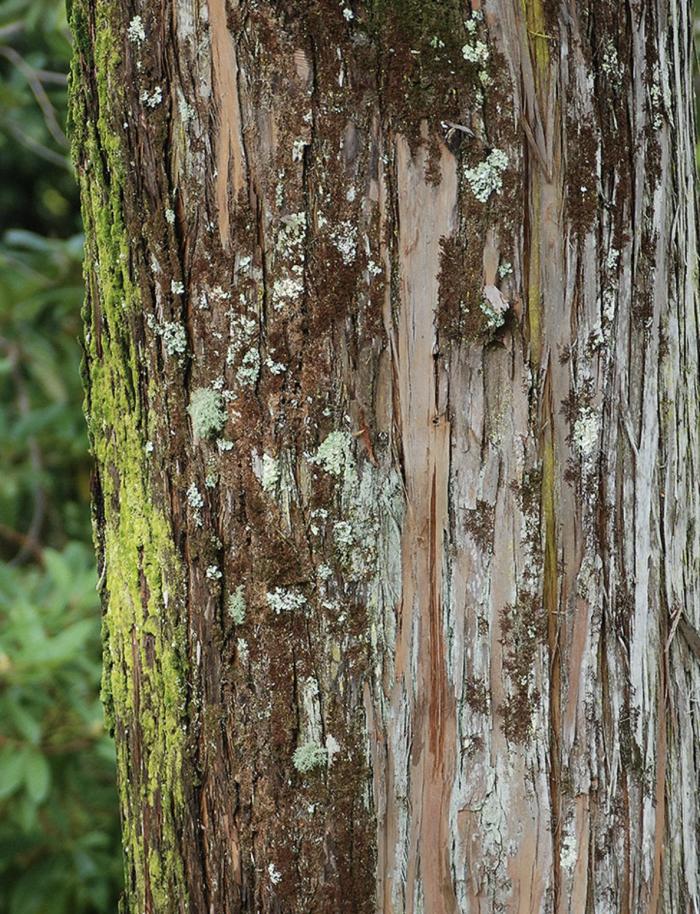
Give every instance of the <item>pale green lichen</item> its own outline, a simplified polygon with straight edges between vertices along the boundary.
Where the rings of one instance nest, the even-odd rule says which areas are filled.
[[[267,593],[266,600],[270,608],[277,614],[292,612],[301,608],[306,605],[306,598],[297,588],[287,589],[278,587],[272,591]]]
[[[301,773],[306,773],[316,768],[326,766],[328,762],[328,750],[323,746],[313,741],[309,741],[298,747],[293,754],[293,762],[295,769]]]
[[[591,407],[583,407],[580,412],[573,429],[573,440],[574,444],[583,457],[587,458],[592,455],[597,445],[600,426],[600,418]]]
[[[493,193],[500,193],[503,186],[502,176],[508,164],[507,156],[502,150],[492,149],[486,159],[474,167],[465,169],[464,175],[476,199],[485,203]]]
[[[462,48],[462,55],[467,62],[481,67],[485,67],[489,59],[489,50],[486,43],[477,38],[478,27],[480,22],[483,21],[483,16],[480,10],[474,10],[470,18],[465,23],[465,27],[469,35],[469,40]],[[480,72],[480,76],[486,75]]]
[[[254,386],[258,379],[260,372],[260,354],[257,348],[251,348],[246,353],[243,358],[241,365],[236,373],[236,380],[243,386]]]
[[[498,272],[500,278],[505,278],[513,274],[513,269],[512,264],[508,261],[504,261],[499,265]]]
[[[352,447],[352,436],[346,432],[338,431],[332,431],[319,446],[315,454],[309,458],[309,462],[319,466],[334,477],[341,477],[353,462]]]
[[[357,253],[357,229],[355,225],[346,219],[333,231],[331,235],[334,245],[340,254],[344,264],[349,265],[355,261]]]
[[[228,614],[237,625],[243,624],[245,620],[246,612],[245,590],[243,585],[239,585],[229,596],[227,602],[227,610]]]
[[[275,309],[280,310],[286,302],[291,302],[295,301],[303,294],[304,288],[303,282],[300,278],[293,276],[287,276],[279,279],[274,282],[272,292],[272,297]]]
[[[210,438],[218,434],[224,427],[226,420],[226,414],[224,402],[221,393],[211,388],[197,388],[192,392],[188,409],[192,424],[195,439],[200,440]]]
[[[505,312],[501,313],[497,311],[485,297],[480,301],[480,309],[485,316],[490,329],[499,329],[505,323]]]
[[[227,364],[232,365],[246,348],[250,346],[255,338],[258,327],[258,321],[236,313],[232,310],[227,313],[230,318],[230,333],[231,341],[229,345],[226,358]],[[213,291],[211,296],[216,298]]]
[[[349,521],[338,521],[333,528],[333,535],[336,546],[344,553],[348,553],[355,543],[355,538],[353,526]]]
[[[204,504],[204,500],[195,483],[192,483],[187,491],[187,499],[189,504],[192,508],[195,521],[198,526],[202,525],[201,509]]]
[[[478,40],[464,45],[462,52],[464,58],[467,62],[483,66],[488,62],[489,56],[489,50],[486,44],[481,41]]]
[[[130,41],[138,44],[143,42],[146,38],[145,30],[141,16],[134,16],[130,22],[127,31],[127,35]]]
[[[278,375],[286,372],[287,368],[283,363],[275,362],[272,358],[268,356],[265,361],[265,365],[270,372],[274,375]]]
[[[167,356],[181,358],[187,351],[187,337],[185,329],[183,325],[177,322],[167,322],[163,326],[161,331],[164,349]]]
[[[161,86],[155,86],[151,93],[147,90],[143,90],[140,96],[140,99],[147,107],[152,108],[158,107],[161,103],[163,99],[163,92]]]

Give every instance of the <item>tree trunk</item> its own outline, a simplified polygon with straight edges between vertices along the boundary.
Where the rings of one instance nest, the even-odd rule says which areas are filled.
[[[385,914],[700,912],[699,775],[700,622],[698,333],[690,5],[680,0],[471,0],[161,0],[73,0],[72,126],[87,238],[86,369],[88,422],[96,460],[94,507],[105,632],[104,698],[117,745],[125,853],[125,911],[192,914],[381,912]]]

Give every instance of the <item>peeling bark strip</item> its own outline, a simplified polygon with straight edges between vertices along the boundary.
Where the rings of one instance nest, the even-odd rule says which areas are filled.
[[[402,0],[282,2],[73,0],[72,129],[87,237],[85,335],[88,422],[96,460],[95,530],[104,602],[104,700],[117,744],[125,849],[125,911],[141,914],[338,914],[570,914],[699,914],[698,772],[700,665],[698,333],[690,11],[680,0],[581,3],[574,0]]]

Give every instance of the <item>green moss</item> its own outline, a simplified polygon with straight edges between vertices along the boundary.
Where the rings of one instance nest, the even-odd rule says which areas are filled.
[[[117,739],[117,754],[130,910],[145,910],[147,884],[157,911],[171,910],[184,893],[184,878],[176,837],[184,800],[185,641],[178,623],[184,579],[167,516],[154,498],[147,461],[144,406],[134,328],[143,308],[138,283],[132,271],[124,165],[126,156],[120,131],[124,101],[120,53],[123,30],[118,8],[112,3],[74,0],[70,17],[77,44],[71,78],[71,116],[73,152],[80,181],[86,243],[85,369],[88,381],[86,407],[89,431],[101,488],[101,516],[97,515],[96,539],[105,567],[105,585],[103,699]],[[132,740],[139,741],[138,757],[128,751]],[[157,822],[146,832],[144,822]],[[149,806],[159,813],[147,816]]]
[[[369,5],[369,27],[379,51],[379,63],[383,96],[392,117],[411,141],[420,141],[420,123],[425,118],[437,127],[440,119],[458,121],[467,105],[468,98],[479,84],[479,65],[466,61],[462,52],[467,39],[464,4],[455,0],[374,0]]]

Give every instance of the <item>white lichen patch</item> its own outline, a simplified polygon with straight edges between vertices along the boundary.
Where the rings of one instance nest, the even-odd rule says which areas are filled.
[[[185,286],[181,281],[173,280],[171,283],[171,292],[176,295],[183,294],[185,290]]]
[[[292,145],[292,162],[300,162],[303,158],[305,146],[309,143],[303,138],[296,138]]]
[[[489,59],[489,50],[487,45],[483,42],[479,40],[475,40],[470,43],[465,44],[462,49],[462,53],[465,60],[470,63],[481,66],[485,66]]]
[[[140,99],[143,104],[150,108],[154,108],[160,105],[163,99],[163,91],[161,86],[155,86],[151,92],[144,90],[141,92]]]
[[[616,295],[614,289],[607,289],[603,292],[602,299],[602,312],[604,320],[611,324],[614,319],[616,308]]]
[[[477,37],[479,25],[483,20],[483,16],[480,10],[474,10],[470,18],[465,21],[465,27],[470,39],[462,48],[462,55],[467,62],[483,68],[487,65],[489,58],[489,50],[487,44]]]
[[[250,387],[255,385],[259,377],[260,371],[260,354],[257,348],[253,347],[246,352],[236,373],[236,378],[239,384],[246,387]]]
[[[279,615],[283,613],[293,612],[300,609],[306,605],[306,598],[298,589],[294,588],[277,588],[267,593],[266,598],[268,605],[275,613]]]
[[[307,226],[306,213],[302,211],[283,217],[277,238],[276,253],[279,260],[276,279],[273,284],[272,295],[273,307],[277,310],[283,309],[287,303],[294,303],[304,291],[303,279],[305,256],[304,244]]]
[[[272,862],[270,863],[267,869],[269,878],[272,885],[278,885],[282,879],[282,875]]]
[[[338,521],[333,528],[333,537],[336,546],[343,555],[347,557],[355,542],[355,534],[353,526],[349,521]]]
[[[199,440],[213,437],[223,429],[226,421],[226,414],[223,397],[220,392],[209,388],[197,388],[192,392],[188,409],[192,424],[195,439]]]
[[[146,38],[145,28],[141,16],[134,16],[131,20],[127,29],[127,36],[130,41],[138,44],[144,42]]]
[[[163,345],[166,355],[173,357],[183,357],[187,351],[187,337],[185,329],[183,325],[177,322],[166,322],[162,328],[162,335]]]
[[[269,356],[265,360],[265,365],[270,372],[274,375],[278,375],[283,373],[287,370],[286,366],[282,363],[276,362]]]
[[[302,211],[287,216],[282,218],[282,224],[277,243],[277,248],[278,252],[284,255],[288,255],[294,252],[302,246],[306,232],[306,213]]]
[[[601,323],[597,323],[593,328],[587,340],[586,347],[591,355],[592,354],[601,350],[605,347],[607,340],[606,334]]]
[[[350,265],[355,261],[357,254],[357,229],[354,224],[346,220],[340,223],[340,225],[332,232],[331,237],[334,245],[339,252],[345,265]]]
[[[487,324],[490,329],[497,329],[504,325],[505,319],[505,311],[496,310],[492,305],[487,298],[483,297],[480,303],[480,309],[486,318]]]
[[[560,860],[561,866],[566,872],[571,873],[576,865],[578,857],[578,852],[576,836],[570,824],[566,825],[563,835],[560,852]]]
[[[166,221],[169,225],[173,225],[175,222],[176,216],[174,211],[170,208],[165,208],[165,217]]]
[[[199,513],[204,504],[204,499],[195,483],[192,483],[187,491],[187,499],[189,504],[193,509],[198,519],[198,522],[201,526],[201,517]]]
[[[488,284],[484,286],[482,300],[480,304],[480,308],[485,315],[489,326],[492,329],[502,326],[505,320],[505,315],[509,307],[509,303],[504,297],[500,290],[494,285]]]
[[[331,578],[333,573],[331,567],[326,564],[320,564],[317,569],[317,575],[320,580],[325,582]]]
[[[222,573],[218,566],[214,565],[207,566],[206,575],[207,579],[214,581],[219,581],[222,577]]]
[[[240,625],[244,623],[246,614],[246,606],[244,586],[240,584],[233,592],[229,594],[226,606],[228,614],[231,617],[235,624]]]
[[[620,251],[612,246],[607,253],[606,262],[606,268],[611,271],[615,271],[618,265],[620,256]]]
[[[650,89],[650,95],[651,107],[653,115],[653,125],[654,129],[659,130],[662,128],[664,120],[664,99],[662,89],[657,79],[655,79]]]
[[[512,264],[508,261],[502,261],[498,268],[498,274],[500,278],[505,278],[513,274],[513,269]]]
[[[464,175],[476,199],[485,203],[493,193],[500,193],[503,187],[502,176],[508,165],[507,155],[501,150],[493,148],[485,160],[473,168],[465,168]]]
[[[600,418],[591,407],[583,407],[580,412],[574,424],[573,433],[573,442],[576,448],[583,457],[587,458],[591,456],[595,450],[597,445],[600,425]]]
[[[613,40],[610,37],[605,44],[601,64],[601,69],[608,77],[614,88],[620,84],[622,75],[622,70],[618,54]]]
[[[301,279],[297,276],[287,276],[278,279],[274,282],[272,290],[272,298],[274,310],[281,310],[288,303],[296,301],[303,293],[304,289],[304,285]]]
[[[305,773],[319,767],[325,766],[328,761],[328,752],[327,748],[313,741],[309,741],[298,747],[293,754],[293,764],[298,772]]]

